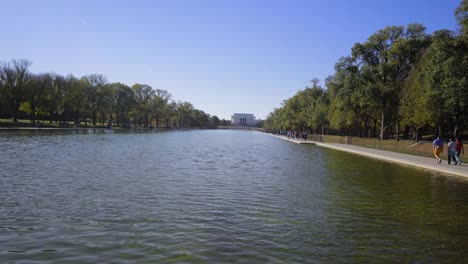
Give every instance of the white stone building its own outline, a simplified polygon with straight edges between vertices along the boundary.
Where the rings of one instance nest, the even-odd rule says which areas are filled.
[[[239,113],[234,113],[231,118],[231,124],[234,126],[255,126],[258,122],[253,114]]]

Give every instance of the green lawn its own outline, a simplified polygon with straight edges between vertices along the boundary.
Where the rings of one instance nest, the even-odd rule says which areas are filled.
[[[397,141],[393,139],[380,140],[375,138],[364,138],[350,137],[327,135],[310,135],[309,139],[318,141],[326,143],[335,143],[348,144],[358,146],[402,153],[428,157],[433,157],[432,146],[432,140],[422,140],[417,144],[412,140],[403,140]],[[440,157],[446,160],[447,159],[446,146],[447,142],[445,142],[445,148],[444,152]]]
[[[64,128],[59,125],[59,122],[40,121],[36,121],[36,123],[33,123],[29,120],[19,119],[16,123],[11,120],[13,119],[0,119],[0,129],[1,127],[12,128],[31,127],[52,128]],[[88,125],[84,125],[84,124],[77,125],[77,128],[107,128],[107,126],[105,125],[93,125],[88,123]],[[71,128],[75,127],[73,125],[74,122],[69,122],[69,127]],[[40,123],[40,126],[36,125],[36,124]]]

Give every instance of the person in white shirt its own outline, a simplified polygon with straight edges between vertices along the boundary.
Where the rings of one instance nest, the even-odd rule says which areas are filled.
[[[455,165],[457,165],[456,152],[456,144],[452,137],[450,137],[448,145],[448,162],[449,166],[451,163],[452,158],[453,160]]]

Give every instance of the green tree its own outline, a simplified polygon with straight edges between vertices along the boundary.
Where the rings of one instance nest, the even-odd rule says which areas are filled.
[[[363,124],[369,137],[371,136],[370,127],[371,123],[376,120],[375,111],[369,111],[375,106],[367,99],[362,76],[356,60],[351,57],[343,57],[335,66],[335,74],[327,79],[326,84],[330,98],[330,103],[329,118],[331,127],[340,131],[349,131],[354,129],[359,137],[363,135],[361,129]]]
[[[116,93],[115,111],[116,115],[116,121],[118,126],[124,124],[128,125],[130,122],[129,116],[131,111],[135,108],[136,102],[135,95],[132,89],[128,86],[124,84],[120,83],[113,83],[109,85],[112,86]]]
[[[462,33],[462,34],[465,38],[468,37],[468,0],[462,0],[462,1],[457,9],[456,8],[455,15],[456,19]]]
[[[64,97],[66,84],[65,79],[63,76],[53,73],[44,74],[45,89],[46,95],[45,93],[44,104],[45,112],[47,112],[49,117],[49,122],[56,121],[58,120],[64,109],[63,101]]]
[[[216,128],[218,127],[220,123],[220,119],[215,115],[213,116],[211,116],[210,119],[210,127],[212,128]]]
[[[136,118],[138,126],[141,126],[143,123],[145,127],[149,126],[150,119],[150,115],[152,111],[152,107],[151,102],[153,97],[155,93],[151,86],[144,84],[136,84],[131,87],[135,94],[136,104]]]
[[[458,134],[463,129],[468,117],[468,80],[466,72],[468,68],[468,46],[465,41],[458,36],[447,30],[441,30],[434,33],[432,44],[425,54],[425,60],[422,81],[429,91],[428,96],[429,110],[436,120],[439,132],[442,133],[442,125],[451,130],[453,135]]]
[[[318,79],[313,79],[313,87],[308,87],[304,90],[298,91],[294,96],[283,102],[282,107],[273,111],[263,123],[263,127],[267,129],[272,129],[276,130],[280,129],[295,130],[320,130],[322,134],[326,125],[328,125],[328,117],[329,101],[328,94],[318,83]]]
[[[210,126],[210,116],[203,111],[202,110],[194,109],[191,112],[191,120],[190,127],[193,127],[206,128]]]
[[[411,73],[407,79],[402,92],[400,114],[402,118],[402,125],[413,127],[415,131],[414,140],[419,141],[421,130],[424,127],[428,125],[435,125],[436,122],[434,112],[430,110],[429,101],[431,94],[429,87],[425,83],[425,69],[427,66],[427,60],[423,58]]]
[[[361,74],[368,99],[379,108],[381,129],[379,138],[384,139],[384,132],[388,124],[396,120],[398,124],[398,112],[400,95],[403,85],[404,80],[408,75],[412,65],[416,63],[422,44],[427,41],[427,37],[424,26],[417,24],[410,24],[406,29],[402,26],[395,26],[387,27],[370,36],[364,44],[356,43],[352,50],[353,56],[361,65]]]
[[[45,110],[44,104],[46,93],[46,74],[34,74],[30,76],[30,81],[26,88],[25,96],[25,100],[20,108],[23,111],[31,115],[30,116],[31,122],[35,122],[39,113],[43,114],[44,108]]]
[[[175,124],[177,121],[177,112],[178,104],[174,101],[170,101],[167,105],[164,110],[165,123],[165,127],[168,128],[174,126],[174,122]]]
[[[74,76],[70,74],[66,76],[66,90],[68,91],[66,97],[66,101],[67,109],[69,109],[71,117],[75,122],[75,123],[79,123],[84,113],[88,108],[88,103],[86,99],[87,98],[86,93],[88,82],[87,80],[83,78],[79,79]]]
[[[167,111],[167,106],[172,96],[169,92],[165,90],[157,89],[153,97],[152,102],[153,114],[156,122],[156,126],[160,128],[161,119],[163,119]]]
[[[301,130],[312,129],[316,130],[316,132],[318,128],[323,135],[325,126],[329,124],[328,117],[328,111],[330,102],[329,100],[328,93],[318,84],[320,80],[316,79],[312,79],[313,86],[309,88],[306,88],[304,92],[298,94],[303,108],[299,113],[299,118],[305,120],[306,126],[299,127]]]
[[[17,119],[20,105],[24,99],[27,85],[30,80],[29,68],[32,62],[23,59],[21,60],[13,60],[10,62],[5,62],[0,65],[0,81],[3,88],[2,97],[4,97],[4,101],[8,102],[9,109],[13,122],[17,122]]]
[[[117,110],[117,90],[114,85],[107,84],[100,87],[97,94],[100,113],[101,119],[101,125],[105,120],[109,129],[113,124],[113,119],[114,115]]]
[[[82,77],[82,82],[85,88],[84,89],[85,100],[87,109],[91,114],[92,120],[92,124],[96,126],[97,115],[99,108],[99,91],[102,87],[106,85],[108,79],[104,76],[99,74],[91,74],[86,76]]]
[[[177,104],[176,112],[177,120],[177,127],[182,128],[187,128],[191,126],[193,117],[192,114],[194,110],[194,108],[192,104],[188,102],[180,102],[180,100]]]

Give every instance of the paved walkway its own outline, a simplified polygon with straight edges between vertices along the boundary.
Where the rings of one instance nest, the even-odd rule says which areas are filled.
[[[430,158],[394,152],[375,149],[343,144],[331,143],[326,143],[311,141],[305,141],[289,139],[287,137],[269,134],[270,135],[293,143],[302,144],[311,144],[319,146],[343,151],[373,158],[396,163],[412,166],[434,171],[455,175],[459,176],[468,177],[468,164],[464,163],[460,166],[456,165],[448,165],[447,160],[443,160],[441,164],[435,164],[435,158]]]

